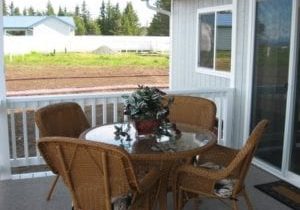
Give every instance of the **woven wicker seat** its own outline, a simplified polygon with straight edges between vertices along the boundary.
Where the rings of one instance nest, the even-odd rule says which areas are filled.
[[[46,106],[40,109],[35,112],[35,121],[40,132],[40,137],[53,136],[58,136],[71,137],[78,138],[81,133],[91,127],[85,115],[80,106],[77,103],[69,102],[66,103],[59,103]],[[51,197],[56,184],[58,180],[59,176],[56,176],[51,187],[46,200],[50,200]],[[57,174],[54,170],[53,172]]]
[[[169,116],[169,120],[174,123],[180,123],[193,125],[197,126],[214,131],[216,120],[216,106],[214,102],[205,98],[188,96],[174,96],[174,102],[170,105]]]
[[[73,205],[75,210],[119,210],[127,209],[126,204],[130,202],[130,210],[141,210],[145,209],[150,210],[154,205],[157,195],[157,191],[160,178],[160,174],[159,170],[151,170],[144,176],[139,179],[137,178],[128,153],[120,147],[91,141],[65,137],[44,137],[38,141],[38,146],[47,164],[62,177],[72,196]],[[121,202],[123,198],[127,198],[125,204]]]
[[[178,168],[173,182],[174,202],[177,210],[182,209],[183,203],[191,197],[197,196],[221,199],[231,199],[232,203],[232,209],[237,210],[238,208],[237,201],[237,197],[241,195],[245,197],[246,202],[249,209],[253,209],[245,190],[244,181],[254,153],[259,142],[268,124],[268,120],[262,120],[257,125],[252,132],[243,148],[239,150],[232,149],[218,145],[215,146],[211,149],[202,154],[196,163],[184,165]],[[209,168],[203,165],[208,162],[210,162],[216,165]],[[228,185],[224,188],[227,183]]]

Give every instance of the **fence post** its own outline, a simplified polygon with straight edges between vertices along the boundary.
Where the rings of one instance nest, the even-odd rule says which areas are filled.
[[[5,82],[4,63],[4,52],[3,45],[4,41],[3,32],[3,12],[2,8],[3,6],[1,2],[0,4],[0,127],[1,131],[0,146],[0,180],[10,179],[11,177],[10,159],[9,152],[9,145],[8,124],[7,116],[6,103],[6,86]]]

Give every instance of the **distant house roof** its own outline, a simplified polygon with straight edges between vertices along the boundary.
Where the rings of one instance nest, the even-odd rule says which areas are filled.
[[[62,16],[4,16],[3,19],[3,28],[31,28],[39,24],[47,19],[54,18],[70,26],[75,28],[75,24],[73,19],[72,17]]]
[[[232,26],[232,14],[218,14],[217,17],[217,25],[220,26],[228,27]]]

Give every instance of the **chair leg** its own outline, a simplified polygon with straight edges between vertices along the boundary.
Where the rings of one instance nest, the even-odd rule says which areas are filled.
[[[232,209],[234,210],[238,210],[237,200],[233,199],[232,202]]]
[[[182,208],[183,193],[183,191],[179,186],[178,193],[177,199],[179,199],[177,201],[176,210],[181,210]]]
[[[178,190],[175,184],[173,187],[173,209],[177,210],[178,200]]]
[[[243,192],[247,206],[249,210],[253,210],[253,207],[251,203],[247,192],[245,191],[247,190],[243,190]]]
[[[58,176],[57,174],[53,182],[52,183],[52,184],[47,197],[47,201],[49,201],[51,199],[52,195],[53,192],[59,178],[59,174]]]

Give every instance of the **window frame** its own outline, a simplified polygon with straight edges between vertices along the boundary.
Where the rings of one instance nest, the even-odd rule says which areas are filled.
[[[204,8],[197,9],[197,14],[196,19],[197,17],[196,26],[196,57],[195,68],[197,73],[201,73],[203,74],[216,76],[228,78],[232,78],[233,73],[234,75],[235,55],[235,46],[236,28],[235,19],[236,21],[235,11],[233,5],[229,4],[231,5],[216,6]],[[198,66],[199,58],[199,44],[200,39],[199,38],[200,29],[199,25],[200,21],[199,15],[204,14],[221,12],[223,11],[231,11],[232,17],[232,24],[231,45],[231,55],[230,68],[229,72],[225,71],[216,70],[215,65],[213,68],[203,67]],[[214,48],[216,48],[216,36],[217,30],[215,30],[214,39],[214,44],[215,42]],[[214,61],[215,63],[216,53],[216,49],[214,49]]]

